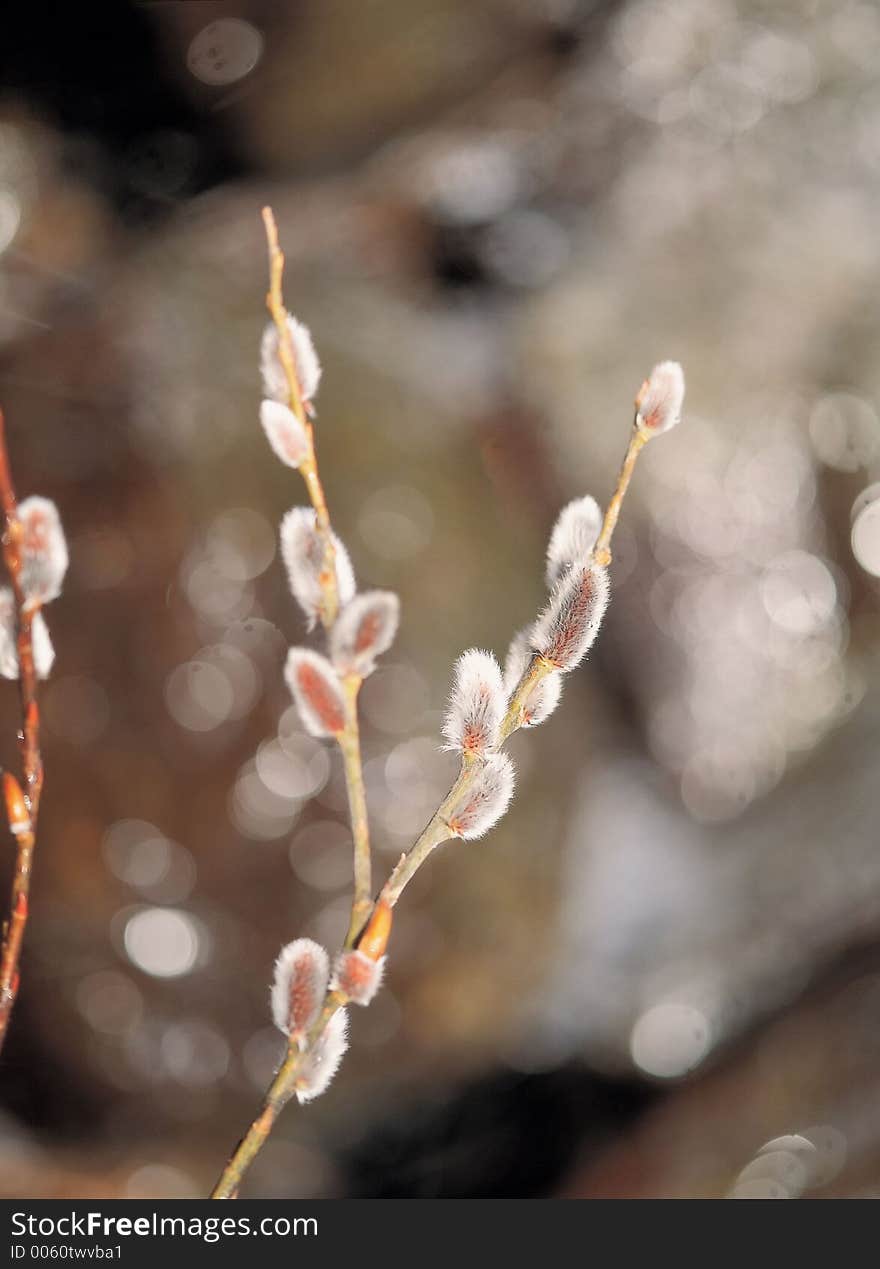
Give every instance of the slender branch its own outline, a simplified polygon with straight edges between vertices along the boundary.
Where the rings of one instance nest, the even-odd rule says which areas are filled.
[[[409,851],[401,857],[381,892],[380,898],[393,908],[406,886],[436,847],[454,836],[446,818],[454,808],[462,794],[469,789],[480,769],[480,762],[464,760],[454,783],[427,825]]]
[[[454,784],[414,845],[399,861],[382,891],[381,897],[393,907],[405,887],[435,848],[452,835],[443,817],[473,782],[479,770],[478,766],[464,763]],[[611,559],[610,544],[638,456],[650,437],[634,427],[615,488],[606,510],[602,527],[591,557],[596,564],[607,565]],[[497,749],[501,748],[513,733],[523,725],[523,707],[535,686],[553,670],[553,666],[537,653],[531,658],[509,699],[506,713],[501,725]]]
[[[320,620],[328,632],[338,617],[339,604],[334,545],[328,508],[319,474],[312,423],[301,394],[282,290],[284,259],[278,240],[277,226],[271,208],[262,210],[269,250],[270,284],[266,302],[279,334],[279,353],[289,388],[289,405],[303,426],[309,444],[306,458],[299,466],[315,512],[316,527],[323,540],[324,552],[320,581],[323,598]],[[371,850],[357,707],[362,677],[352,674],[341,679],[345,705],[345,729],[338,739],[343,760],[353,839],[353,894],[350,921],[344,946],[354,947],[373,910]],[[331,1018],[348,1000],[343,992],[330,988],[327,992],[318,1018],[301,1045],[290,1047],[268,1090],[261,1111],[233,1153],[212,1194],[217,1199],[236,1197],[244,1175],[270,1134],[281,1110],[293,1095],[303,1062],[320,1039]]]
[[[342,681],[346,710],[346,728],[338,740],[343,758],[351,821],[354,853],[354,889],[350,923],[345,943],[347,948],[354,945],[373,908],[372,893],[371,856],[367,807],[361,756],[357,705],[358,695],[362,680],[359,675],[348,675]]]
[[[501,725],[499,748],[504,744],[511,734],[522,726],[524,714],[524,706],[533,689],[544,677],[553,672],[553,666],[536,652],[532,657],[519,681],[510,696],[506,713]]]
[[[268,309],[278,331],[279,343],[279,356],[288,383],[289,405],[304,429],[308,443],[308,453],[299,468],[305,482],[316,517],[316,527],[323,544],[323,565],[320,577],[322,593],[321,619],[326,630],[332,626],[338,613],[339,601],[335,562],[335,550],[326,500],[318,470],[313,427],[302,396],[288,321],[289,315],[283,300],[282,285],[285,258],[279,244],[277,227],[272,209],[266,206],[262,213],[269,251],[270,285],[266,300]]]
[[[291,1045],[283,1062],[276,1073],[265,1096],[261,1111],[235,1149],[211,1194],[212,1199],[235,1199],[245,1173],[265,1143],[281,1111],[296,1091],[296,1082],[303,1062],[339,1007],[347,1003],[343,993],[332,991],[327,994],[319,1016],[307,1035],[302,1049]]]
[[[3,413],[0,409],[0,499],[4,520],[2,551],[15,598],[22,726],[19,735],[22,769],[24,777],[24,797],[14,778],[4,779],[8,819],[16,841],[16,857],[10,900],[10,917],[5,926],[0,965],[0,1050],[4,1044],[19,985],[19,964],[27,919],[34,844],[43,779],[43,769],[40,750],[40,718],[37,700],[37,676],[33,657],[32,622],[39,607],[26,601],[21,582],[22,561],[21,554],[22,530],[7,451]]]
[[[322,591],[321,621],[327,631],[333,626],[339,611],[339,600],[335,562],[335,550],[328,507],[319,473],[313,427],[301,391],[283,294],[283,275],[285,259],[280,246],[276,222],[271,208],[265,207],[262,213],[268,244],[270,280],[266,303],[279,335],[279,355],[288,385],[290,406],[304,429],[308,444],[307,456],[299,465],[315,513],[317,529],[323,540],[323,565],[319,580]],[[372,910],[371,856],[368,820],[361,759],[357,702],[361,679],[350,675],[343,683],[346,700],[346,729],[339,741],[343,759],[352,826],[354,853],[354,895],[346,946],[352,946]]]
[[[610,544],[618,519],[622,503],[629,485],[637,459],[648,438],[644,432],[634,427],[618,478],[617,485],[606,509],[602,528],[593,550],[592,557],[596,563],[606,566],[611,562]]]

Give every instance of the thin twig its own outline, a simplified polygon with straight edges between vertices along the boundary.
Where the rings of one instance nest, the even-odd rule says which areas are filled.
[[[326,500],[318,470],[313,427],[303,402],[288,322],[288,311],[284,303],[282,285],[285,258],[279,244],[277,228],[272,209],[266,206],[262,213],[269,251],[270,285],[266,300],[268,309],[277,328],[279,339],[279,356],[288,383],[289,405],[304,429],[308,443],[308,451],[299,468],[305,482],[315,513],[317,530],[323,543],[323,565],[320,577],[322,593],[321,619],[326,630],[332,626],[338,613],[339,601],[335,562],[335,550]]]
[[[367,807],[361,756],[357,710],[358,695],[362,680],[360,676],[352,674],[345,677],[343,683],[346,711],[346,727],[339,740],[343,759],[353,839],[354,857],[354,889],[350,923],[345,943],[346,947],[353,947],[373,908],[372,893],[371,856]]]
[[[323,540],[323,564],[319,580],[322,590],[321,621],[328,631],[333,625],[339,612],[339,601],[333,536],[329,513],[319,472],[312,424],[302,396],[288,322],[288,313],[283,296],[284,256],[280,246],[276,222],[271,208],[264,207],[262,214],[266,232],[269,255],[270,286],[267,296],[267,306],[278,331],[280,357],[288,384],[290,406],[304,429],[308,443],[307,456],[299,465],[316,516],[316,527]],[[343,683],[346,705],[346,727],[339,739],[343,760],[351,817],[354,854],[354,895],[346,946],[352,946],[370,914],[372,906],[371,856],[368,819],[362,769],[357,702],[361,679],[351,674]]]
[[[231,1156],[210,1197],[214,1199],[235,1199],[245,1173],[267,1139],[281,1111],[296,1091],[296,1081],[303,1062],[337,1010],[346,1003],[346,997],[340,993],[331,991],[327,994],[319,1016],[307,1035],[302,1049],[293,1044],[289,1046],[287,1054],[269,1086],[260,1113],[251,1125]]]
[[[610,544],[618,519],[622,503],[630,482],[637,459],[648,438],[645,433],[634,427],[618,478],[617,485],[606,509],[601,531],[593,549],[592,557],[596,563],[606,566],[611,562]]]
[[[445,819],[445,814],[471,786],[479,773],[479,764],[464,763],[454,784],[420,836],[407,853],[402,856],[382,890],[381,897],[392,907],[396,904],[405,887],[435,848],[453,835]],[[615,489],[608,504],[600,533],[591,555],[593,562],[605,566],[611,561],[610,544],[619,517],[620,509],[631,479],[637,458],[647,441],[647,436],[634,429],[624,458]],[[510,696],[506,712],[500,728],[498,750],[522,725],[524,716],[523,707],[535,686],[553,670],[553,666],[536,652],[531,658]]]
[[[323,538],[324,554],[320,582],[322,590],[321,621],[328,632],[338,616],[339,602],[333,537],[328,508],[319,474],[313,428],[302,398],[282,291],[284,259],[278,240],[277,226],[271,208],[262,210],[269,250],[270,284],[266,302],[279,334],[279,355],[288,382],[289,404],[304,429],[308,443],[307,457],[299,465],[315,512],[316,528]],[[345,705],[345,728],[338,738],[343,761],[352,828],[354,889],[345,947],[354,947],[373,909],[371,849],[361,753],[357,704],[362,678],[352,673],[341,680]],[[231,1156],[211,1197],[219,1199],[235,1198],[245,1172],[267,1138],[281,1110],[294,1094],[300,1068],[336,1011],[348,1001],[341,991],[328,990],[319,1016],[303,1042],[303,1047],[291,1045],[268,1090],[261,1111]]]
[[[19,982],[19,963],[27,919],[34,844],[43,779],[43,769],[40,751],[40,718],[37,700],[37,676],[33,657],[32,624],[39,606],[28,603],[21,585],[22,558],[21,553],[22,530],[7,451],[3,413],[0,409],[0,504],[4,519],[2,550],[15,599],[22,725],[19,735],[24,787],[24,797],[14,777],[3,780],[7,813],[16,841],[16,857],[10,900],[10,916],[5,926],[0,965],[0,1050],[4,1044]]]

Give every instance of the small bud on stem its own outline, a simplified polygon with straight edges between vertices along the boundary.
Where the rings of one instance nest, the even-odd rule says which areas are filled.
[[[447,814],[447,824],[453,835],[468,840],[478,839],[487,833],[506,812],[513,794],[515,777],[513,764],[505,753],[489,754],[482,766],[477,770],[473,780]]]
[[[321,1035],[304,1057],[295,1081],[295,1091],[301,1105],[311,1101],[325,1092],[337,1071],[348,1046],[348,1016],[345,1009],[339,1009],[329,1020]]]
[[[326,950],[311,939],[301,938],[285,945],[275,963],[271,999],[272,1014],[275,1025],[293,1041],[299,1041],[316,1021],[323,1003],[329,976],[329,959]]]
[[[342,608],[331,630],[329,640],[331,660],[341,675],[354,674],[361,678],[367,677],[375,668],[377,657],[386,652],[393,642],[399,623],[399,598],[391,592],[375,590],[357,595]]]
[[[3,791],[9,826],[14,836],[32,832],[31,818],[23,792],[17,778],[11,773],[5,770],[2,777]]]
[[[340,991],[353,1003],[364,1006],[370,1003],[380,988],[387,958],[371,959],[359,950],[348,950],[340,953],[335,962],[332,983],[333,989]]]
[[[595,499],[589,496],[573,500],[563,508],[556,520],[548,546],[547,557],[546,578],[548,587],[552,587],[569,566],[585,564],[588,560],[601,530],[602,514]]]
[[[288,655],[285,671],[286,680],[295,700],[303,724],[309,733],[318,738],[339,737],[346,728],[346,714],[344,697],[337,677],[332,665],[326,658],[315,652],[304,648],[291,648]]]
[[[455,664],[453,685],[443,727],[447,750],[457,750],[470,757],[482,756],[492,750],[497,742],[506,704],[506,698],[501,670],[494,656],[490,653],[471,648],[460,656]]]
[[[305,405],[313,401],[318,389],[322,371],[309,329],[288,312],[287,325],[301,399]],[[289,403],[290,387],[279,352],[279,332],[276,323],[270,322],[265,328],[261,342],[260,361],[264,396],[285,405]]]
[[[529,636],[532,649],[558,670],[570,671],[581,661],[595,640],[608,602],[609,586],[606,569],[592,563],[581,567],[571,568],[562,576],[552,591],[548,605],[533,626]]]
[[[287,570],[291,592],[306,615],[309,629],[313,629],[321,612],[324,594],[323,573],[325,562],[324,541],[316,526],[316,513],[312,508],[298,507],[288,512],[282,520],[280,534],[282,556]],[[340,606],[349,603],[355,594],[355,577],[348,552],[336,535],[332,534],[334,550],[337,589]]]
[[[21,502],[17,508],[21,529],[20,551],[21,561],[20,583],[24,594],[29,603],[39,606],[59,597],[68,565],[68,550],[57,507],[47,498],[32,496]]]
[[[685,388],[683,371],[679,362],[667,361],[655,366],[637,394],[635,424],[646,436],[655,436],[672,429],[680,420]]]
[[[300,421],[287,405],[271,399],[263,399],[260,410],[260,420],[272,450],[282,463],[294,469],[298,468],[310,452],[310,442],[305,430]]]

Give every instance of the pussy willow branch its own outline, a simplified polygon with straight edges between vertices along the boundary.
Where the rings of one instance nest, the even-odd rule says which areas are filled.
[[[20,821],[15,829],[16,855],[10,901],[10,915],[5,926],[0,964],[0,1050],[5,1041],[19,983],[19,965],[27,918],[33,854],[38,813],[43,781],[39,728],[40,720],[37,699],[37,676],[33,657],[32,624],[39,606],[28,604],[21,583],[21,550],[22,530],[7,451],[4,416],[0,409],[0,502],[4,519],[2,550],[16,604],[17,642],[22,723],[19,738],[27,818],[27,828]],[[12,813],[8,808],[12,828]]]
[[[284,256],[280,247],[276,222],[271,208],[265,207],[262,213],[268,243],[270,282],[266,303],[279,335],[279,355],[288,385],[289,405],[304,429],[307,440],[307,453],[299,468],[305,482],[315,514],[316,528],[323,542],[323,564],[319,580],[322,593],[321,618],[325,631],[331,629],[338,615],[339,605],[334,543],[328,508],[319,472],[313,427],[302,396],[283,295]],[[351,818],[354,858],[354,891],[350,923],[346,945],[351,946],[369,916],[372,906],[371,856],[368,821],[361,759],[357,700],[362,679],[356,675],[346,676],[343,686],[346,703],[346,726],[338,741],[343,757]]]
[[[445,814],[456,805],[460,796],[470,788],[480,773],[480,762],[464,761],[458,776],[448,794],[411,849],[401,858],[382,890],[381,897],[391,907],[395,906],[406,886],[436,847],[452,837]],[[634,427],[614,492],[607,506],[599,536],[591,554],[592,561],[606,567],[611,561],[610,543],[638,456],[647,439]],[[555,668],[537,652],[532,657],[512,693],[502,722],[496,751],[502,748],[511,735],[523,725],[524,706],[532,691]]]
[[[302,1050],[292,1046],[269,1087],[261,1110],[228,1162],[211,1196],[216,1199],[236,1198],[245,1173],[265,1142],[281,1110],[295,1092],[296,1080],[303,1062],[337,1010],[348,1002],[345,994],[331,988],[327,992],[319,1017],[307,1035]],[[447,819],[480,772],[480,759],[465,757],[453,785],[410,850],[402,856],[381,891],[378,900],[393,909],[407,885],[437,847],[454,836]],[[631,479],[636,460],[646,440],[634,428],[614,493],[606,510],[601,531],[591,556],[595,563],[606,565],[611,561],[610,545],[623,499]],[[527,666],[511,695],[501,729],[498,749],[523,724],[523,706],[531,691],[554,667],[537,653]],[[351,946],[357,942],[350,929],[346,945]]]

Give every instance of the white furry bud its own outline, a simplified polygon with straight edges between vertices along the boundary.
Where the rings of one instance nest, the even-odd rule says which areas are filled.
[[[263,399],[260,409],[261,423],[272,450],[281,462],[292,468],[298,468],[308,453],[309,445],[306,432],[296,415],[286,405],[271,399]]]
[[[60,596],[63,581],[68,565],[68,550],[57,507],[51,500],[33,495],[19,504],[18,513],[22,527],[21,554],[22,567],[20,577],[22,589],[28,600],[42,605]]]
[[[17,644],[16,601],[10,588],[1,588],[0,593],[0,675],[9,680],[16,680],[19,676],[19,662]],[[43,679],[48,677],[54,661],[54,651],[46,623],[39,610],[32,617],[31,633],[34,667],[38,678]]]
[[[643,384],[636,398],[636,426],[647,436],[657,435],[670,429],[679,422],[685,391],[684,373],[678,362],[666,361],[655,366],[649,377]]]
[[[471,649],[462,654],[455,663],[453,685],[443,727],[446,748],[472,755],[481,755],[491,750],[496,744],[506,707],[506,700],[500,667],[492,653]]]
[[[289,651],[285,668],[285,678],[295,700],[302,723],[310,734],[319,738],[338,736],[345,729],[345,704],[338,678],[332,665],[325,657],[309,649],[294,647]]]
[[[384,956],[374,961],[358,950],[348,950],[340,953],[335,962],[332,986],[344,992],[352,1003],[365,1006],[371,1002],[380,988],[383,979],[386,960]]]
[[[489,755],[482,766],[476,771],[474,779],[469,788],[462,793],[455,805],[447,814],[447,824],[454,835],[467,840],[477,839],[489,831],[507,810],[513,793],[515,776],[513,764],[507,755],[499,752]]]
[[[305,1056],[295,1082],[296,1096],[301,1104],[311,1101],[325,1092],[337,1071],[348,1046],[348,1016],[345,1009],[340,1009],[332,1016],[322,1034],[309,1053]]]
[[[602,523],[602,514],[596,500],[590,496],[585,496],[568,503],[559,513],[552,532],[547,553],[546,579],[548,587],[552,587],[567,567],[587,563],[600,532]]]
[[[388,650],[394,640],[399,622],[399,598],[392,592],[375,590],[356,595],[340,611],[329,636],[330,657],[340,674],[355,674],[366,678],[375,668],[376,658]]]
[[[558,670],[570,671],[581,661],[595,640],[608,602],[609,590],[607,571],[604,567],[592,564],[581,568],[570,568],[560,579],[552,591],[548,605],[534,623],[529,636],[532,649]]]
[[[291,592],[306,614],[309,629],[313,628],[320,613],[323,595],[321,578],[324,562],[324,542],[317,530],[314,510],[300,507],[292,509],[283,518],[280,530],[281,552],[287,571]],[[354,596],[356,587],[353,569],[348,552],[337,536],[333,533],[337,587],[340,606],[346,605]]]
[[[300,938],[289,943],[282,950],[275,963],[271,999],[272,1016],[275,1026],[292,1039],[301,1038],[317,1020],[327,988],[329,973],[329,958],[324,948],[309,938]]]
[[[289,313],[287,317],[289,334],[301,397],[304,403],[312,402],[317,392],[322,372],[309,329]],[[270,322],[265,329],[261,340],[260,363],[264,396],[285,404],[289,404],[290,392],[287,377],[279,353],[279,332],[274,322]]]
[[[552,671],[534,685],[522,703],[522,727],[538,726],[555,710],[560,701],[563,680],[560,672]],[[526,628],[515,636],[508,651],[504,672],[504,686],[508,700],[531,662],[532,652],[530,642],[531,628]]]

